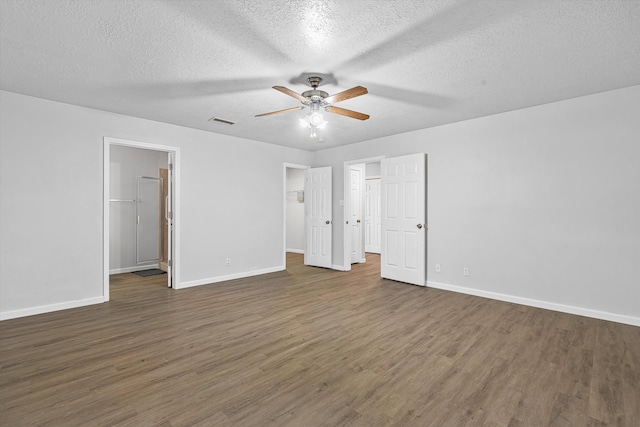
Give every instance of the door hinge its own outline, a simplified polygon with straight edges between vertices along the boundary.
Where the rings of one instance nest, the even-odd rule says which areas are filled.
[[[168,266],[171,267],[172,265],[172,261],[170,258],[168,261]]]
[[[169,171],[173,171],[173,164],[171,163],[169,163],[168,166]]]
[[[173,219],[173,214],[170,210],[170,212],[168,212],[168,219]]]

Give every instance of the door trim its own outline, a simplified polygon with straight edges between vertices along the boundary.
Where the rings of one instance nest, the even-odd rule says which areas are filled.
[[[303,170],[311,168],[307,165],[288,163],[284,162],[283,165],[283,238],[282,242],[283,246],[283,258],[282,265],[284,270],[286,270],[286,256],[287,250],[286,245],[287,214],[286,216],[287,208],[287,168],[296,169],[301,169]]]
[[[343,205],[343,221],[342,225],[343,235],[343,267],[342,271],[351,271],[351,244],[348,233],[346,223],[349,211],[350,193],[350,166],[356,164],[365,163],[365,172],[366,170],[366,163],[370,163],[379,162],[386,158],[386,156],[375,156],[377,157],[372,157],[347,161],[344,162],[343,192],[344,196]],[[365,173],[365,180],[366,178],[366,172]]]
[[[179,274],[180,270],[180,216],[179,212],[180,206],[180,147],[168,146],[142,142],[108,137],[104,137],[103,140],[103,301],[109,301],[109,258],[110,248],[109,241],[110,235],[109,222],[110,210],[109,206],[110,178],[110,148],[115,145],[131,147],[165,152],[173,154],[173,194],[174,198],[173,203],[173,224],[172,255],[171,281],[175,290],[180,288]]]

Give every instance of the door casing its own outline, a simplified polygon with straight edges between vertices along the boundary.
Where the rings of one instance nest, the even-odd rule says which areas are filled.
[[[179,213],[180,203],[180,147],[161,145],[108,137],[103,137],[103,144],[103,301],[109,301],[109,244],[110,230],[109,226],[110,206],[109,200],[110,194],[110,146],[118,145],[170,153],[173,160],[173,184],[171,188],[173,195],[172,199],[173,211],[173,234],[170,248],[172,263],[168,279],[175,290],[180,287],[179,275],[180,271],[180,217]]]

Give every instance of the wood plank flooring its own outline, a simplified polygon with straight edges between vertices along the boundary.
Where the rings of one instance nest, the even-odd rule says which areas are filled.
[[[131,273],[112,276],[110,303],[0,322],[0,426],[394,426],[640,426],[640,328],[379,279],[379,258],[373,255],[347,273],[302,266],[302,255],[288,254],[288,271],[176,291],[166,288],[166,276],[141,278]]]

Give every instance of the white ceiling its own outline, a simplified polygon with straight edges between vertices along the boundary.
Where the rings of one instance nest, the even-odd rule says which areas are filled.
[[[8,91],[225,134],[310,150],[316,150],[614,89],[640,84],[640,1],[630,0],[392,0],[386,1],[350,0],[0,0],[0,88]],[[303,77],[316,73],[326,78],[321,88],[331,95],[359,84],[368,88],[369,94],[337,104],[372,116],[367,122],[327,113],[328,126],[318,132],[324,143],[310,139],[308,131],[297,124],[304,111],[254,118],[257,114],[301,105],[296,100],[270,88],[279,84],[300,93],[308,88]],[[231,126],[207,121],[214,116],[238,122]]]

